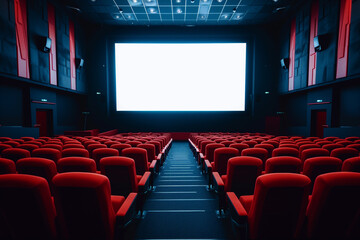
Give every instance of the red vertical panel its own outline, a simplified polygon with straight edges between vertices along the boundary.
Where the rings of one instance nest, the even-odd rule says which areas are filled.
[[[30,78],[29,65],[28,41],[27,26],[27,19],[26,0],[14,0],[15,10],[15,22],[16,32],[17,52],[18,72],[18,76],[26,78]]]
[[[348,55],[349,45],[349,40],[350,26],[351,18],[352,0],[341,0],[340,3],[340,7],[339,30],[338,38],[337,61],[337,65],[336,78],[342,78],[347,76]]]
[[[318,0],[317,0],[312,3],[311,11],[310,30],[309,56],[308,85],[308,86],[315,85],[316,83],[316,59],[317,55],[314,48],[314,42],[313,40],[315,36],[317,36],[318,32],[318,28],[319,10],[319,4]]]
[[[49,37],[51,40],[52,44],[49,55],[49,74],[50,84],[55,85],[57,85],[57,71],[56,52],[56,36],[55,17],[55,11],[54,6],[49,3],[48,4],[48,27]]]
[[[69,43],[70,49],[70,70],[71,88],[72,90],[76,90],[76,75],[75,56],[75,44],[74,27],[74,23],[71,21],[69,21],[69,35],[70,45]]]
[[[291,24],[290,37],[290,42],[289,61],[289,85],[288,89],[289,91],[294,90],[294,77],[295,63],[294,65],[295,60],[295,56],[296,30],[296,19],[294,19]]]

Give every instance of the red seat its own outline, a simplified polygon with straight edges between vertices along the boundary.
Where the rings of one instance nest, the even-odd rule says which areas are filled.
[[[353,148],[349,148],[343,147],[344,148],[339,148],[332,150],[330,155],[331,157],[335,157],[341,159],[343,161],[347,160],[346,159],[359,156],[359,151]]]
[[[298,150],[294,148],[285,147],[282,147],[274,149],[272,153],[272,157],[283,156],[290,156],[299,158],[299,152]]]
[[[360,157],[352,157],[354,158],[349,158],[344,161],[342,165],[342,171],[359,172],[360,174]]]
[[[85,149],[85,147],[81,144],[64,144],[63,147],[63,149],[74,148],[80,148]]]
[[[360,137],[356,136],[352,136],[350,137],[346,137],[345,140],[354,142],[355,141],[360,139]]]
[[[214,161],[210,163],[209,159],[205,159],[205,165],[207,174],[208,172],[209,184],[209,189],[212,184],[213,176],[212,177],[212,172],[217,172],[221,175],[225,175],[227,171],[227,164],[229,159],[233,157],[235,157],[239,155],[239,151],[237,149],[229,147],[222,147],[220,148],[216,148],[214,152]]]
[[[136,193],[131,193],[126,199],[122,196],[111,196],[111,190],[109,181],[107,177],[102,175],[93,173],[71,172],[67,173],[61,173],[54,177],[53,182],[55,189],[55,202],[58,213],[58,220],[61,231],[65,239],[98,239],[115,240],[116,229],[131,220],[135,212],[135,205]]]
[[[0,210],[2,214],[6,219],[7,230],[10,234],[10,239],[29,239],[50,240],[54,240],[58,239],[55,220],[56,216],[55,208],[52,200],[47,181],[43,178],[35,176],[19,174],[6,174],[0,176]]]
[[[293,173],[300,173],[302,165],[302,163],[300,159],[295,157],[287,156],[279,156],[277,157],[273,157],[268,159],[265,163],[265,172],[263,173],[278,173],[282,172]]]
[[[19,159],[24,158],[30,157],[31,155],[29,151],[24,149],[16,148],[10,148],[3,150],[1,154],[2,157],[5,158],[12,160],[15,162]]]
[[[261,159],[253,157],[242,156],[238,156],[229,159],[227,167],[227,171],[226,175],[221,175],[217,172],[213,172],[213,176],[214,188],[218,192],[219,196],[219,214],[223,208],[224,210],[226,206],[225,202],[226,198],[225,192],[234,192],[237,196],[253,194],[254,192],[255,182],[258,176],[261,175],[262,167],[263,163]]]
[[[94,149],[92,153],[92,158],[95,160],[98,171],[100,168],[100,160],[105,157],[114,156],[119,156],[119,151],[117,149],[107,148],[96,148],[98,149]]]
[[[248,224],[248,235],[241,239],[293,239],[298,236],[301,230],[304,219],[309,193],[310,179],[304,175],[291,173],[272,173],[259,176],[256,181],[254,195],[237,197],[233,192],[227,193],[231,215],[234,221],[241,225]]]
[[[242,143],[232,143],[234,144],[230,144],[229,147],[235,148],[238,149],[239,153],[240,156],[242,152],[244,149],[250,148],[249,147],[249,145]]]
[[[349,145],[354,143],[351,141],[343,140],[341,141],[337,141],[336,144],[340,144],[344,147],[348,146]]]
[[[76,157],[74,156],[83,157],[89,157],[89,153],[88,150],[79,148],[68,148],[70,149],[66,149],[62,150],[62,155],[63,159],[65,157]]]
[[[283,143],[279,145],[279,148],[285,148],[283,147],[290,148],[294,148],[298,150],[299,148],[299,146],[294,143],[287,143],[283,144]]]
[[[258,144],[256,141],[252,140],[246,140],[248,141],[244,141],[241,143],[249,145],[250,148],[252,148],[257,144]]]
[[[106,148],[108,147],[104,144],[100,144],[99,143],[95,144],[91,144],[86,147],[86,148],[89,152],[90,157],[92,158],[92,154],[93,150],[101,148]]]
[[[59,173],[68,172],[89,172],[96,173],[96,163],[93,159],[85,157],[64,157],[66,158],[61,158],[57,163],[57,168]]]
[[[143,142],[137,141],[127,141],[126,144],[128,144],[132,146],[132,147],[136,147],[138,145],[142,143]]]
[[[241,154],[241,156],[250,156],[258,158],[262,160],[265,165],[265,163],[266,159],[268,158],[268,154],[269,154],[267,149],[263,148],[254,148],[256,147],[252,148],[244,149]]]
[[[24,143],[26,144],[21,144],[16,147],[17,148],[19,148],[27,150],[31,153],[32,153],[32,151],[39,148],[39,146],[34,144],[30,144]]]
[[[62,151],[62,147],[63,148],[61,145],[57,144],[46,144],[48,143],[44,144],[40,147],[43,148],[51,148],[56,149],[60,151]]]
[[[16,166],[14,162],[15,161],[13,161],[9,159],[4,158],[0,158],[0,175],[3,174],[7,174],[16,173]]]
[[[26,174],[33,175],[45,178],[48,182],[51,192],[53,192],[53,188],[52,181],[53,177],[57,174],[57,170],[55,162],[51,160],[43,158],[33,157],[31,157],[27,158],[19,159],[16,163],[16,168],[19,174]]]
[[[122,150],[127,148],[131,148],[131,145],[129,144],[121,143],[117,143],[119,144],[114,144],[110,146],[110,148],[115,149],[117,149],[119,153],[119,156],[122,156]]]
[[[343,162],[339,159],[334,157],[314,157],[306,160],[303,165],[303,174],[307,176],[312,180],[312,184],[313,184],[316,178],[320,175],[326,173],[332,172],[341,171],[342,163]]]
[[[0,142],[11,141],[12,139],[13,138],[7,137],[0,137]]]
[[[33,157],[37,157],[44,158],[52,160],[56,163],[61,157],[61,152],[59,150],[51,148],[41,148],[33,150],[32,155]]]
[[[307,220],[307,224],[306,235],[307,239],[315,240],[322,239],[360,239],[359,217],[360,209],[360,173],[346,172],[337,172],[320,175],[315,181],[313,193],[306,212]]]
[[[4,144],[0,143],[0,157],[2,152],[2,151],[9,148],[12,148],[12,146],[7,144]]]
[[[142,176],[136,173],[135,161],[129,157],[120,157],[107,157],[103,158],[100,162],[100,169],[102,174],[107,176],[110,180],[111,188],[113,194],[126,196],[132,192],[138,192],[144,194],[149,189],[150,179],[150,172],[146,171]]]
[[[299,152],[301,156],[302,151],[307,150],[305,149],[310,149],[321,148],[321,146],[317,144],[303,144],[305,145],[301,145],[299,148]]]
[[[237,149],[229,147],[221,147],[223,148],[219,148],[215,149],[214,154],[214,160],[211,164],[211,167],[213,172],[217,172],[221,175],[225,175],[227,171],[227,165],[228,161],[230,158],[238,156],[239,152]]]
[[[206,170],[205,169],[205,160],[209,160],[207,161],[211,164],[214,160],[214,151],[219,148],[224,147],[226,147],[222,144],[218,143],[211,143],[207,145],[206,144],[205,152],[205,156],[204,154],[203,158],[200,158],[200,163],[202,167],[202,171]],[[201,157],[203,156],[199,156]]]
[[[155,146],[152,144],[148,144],[142,143],[144,144],[140,144],[136,147],[145,149],[147,151],[148,161],[150,163],[151,163],[155,160],[156,161],[155,165],[155,169],[158,173],[161,163],[161,159],[155,155]]]
[[[345,147],[349,148],[353,148],[359,151],[360,153],[360,144],[350,144]]]
[[[332,151],[333,150],[337,148],[341,148],[344,146],[340,144],[332,143],[334,144],[326,144],[321,147],[327,150],[331,153]]]
[[[15,147],[20,145],[20,143],[16,141],[12,140],[8,140],[10,141],[5,141],[1,143],[5,144],[10,145],[10,146]]]
[[[149,171],[154,172],[155,164],[156,166],[156,161],[151,162],[153,163],[148,162],[147,153],[147,152],[145,149],[134,147],[130,148],[129,148],[122,150],[122,155],[126,157],[132,158],[135,162],[136,170],[137,175],[142,175],[147,171]]]
[[[233,141],[226,140],[226,141],[219,142],[222,144],[226,147],[229,147],[230,145],[236,143]]]
[[[272,154],[273,149],[274,151],[274,146],[272,144],[262,143],[260,144],[258,144],[253,147],[256,148],[262,148],[267,150],[268,152],[268,156],[271,156]]]
[[[302,162],[306,161],[306,159],[314,157],[323,156],[328,156],[330,155],[328,150],[321,148],[309,148],[311,149],[306,149],[301,152],[301,158]]]

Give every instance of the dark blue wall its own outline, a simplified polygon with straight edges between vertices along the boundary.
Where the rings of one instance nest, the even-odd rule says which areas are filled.
[[[295,90],[288,93],[288,71],[284,70],[280,71],[279,82],[281,109],[284,113],[285,123],[282,130],[284,134],[302,135],[306,136],[310,135],[311,121],[311,110],[318,109],[325,109],[328,113],[327,119],[330,130],[325,132],[325,134],[337,134],[343,136],[350,134],[356,135],[360,134],[357,129],[360,124],[360,106],[359,102],[360,92],[360,68],[358,63],[360,62],[360,18],[358,13],[360,12],[360,1],[353,1],[350,31],[348,68],[348,77],[341,79],[336,79],[335,75],[336,71],[336,63],[339,20],[339,0],[319,0],[319,11],[318,34],[325,36],[326,42],[324,50],[317,53],[316,85],[307,87],[309,37],[310,21],[310,1],[297,11],[295,15],[297,24],[296,35],[295,72]],[[281,43],[281,53],[282,57],[289,57],[289,39],[290,23],[291,19],[282,26],[280,35]],[[330,103],[322,105],[311,105],[318,100],[322,100]],[[352,127],[354,131],[348,131]]]
[[[75,16],[63,8],[61,2],[55,1],[50,1],[56,7],[56,27],[57,45],[51,47],[56,47],[57,55],[58,85],[54,86],[49,84],[49,54],[40,51],[40,37],[48,37],[47,0],[27,0],[28,35],[30,66],[30,79],[26,79],[17,77],[16,39],[15,35],[14,0],[5,0],[0,2],[0,108],[0,126],[17,126],[30,127],[35,124],[35,117],[36,109],[49,109],[53,110],[54,122],[54,134],[62,134],[64,130],[77,130],[82,128],[82,116],[81,112],[86,108],[86,81],[85,79],[86,63],[83,69],[77,69],[77,91],[70,90],[70,63],[68,23],[71,18],[75,23],[76,58],[85,58],[83,47],[84,37],[84,24]],[[55,105],[40,104],[32,102],[46,99]]]

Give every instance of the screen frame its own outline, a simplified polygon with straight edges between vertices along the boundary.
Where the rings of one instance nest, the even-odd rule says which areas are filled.
[[[106,95],[101,97],[102,101],[106,101],[106,109],[107,117],[112,118],[120,124],[125,124],[124,128],[128,130],[142,129],[152,131],[193,131],[222,130],[235,131],[235,129],[243,130],[246,126],[241,124],[248,123],[254,114],[254,84],[255,74],[254,69],[255,53],[254,36],[251,31],[245,31],[241,30],[237,27],[222,27],[221,28],[211,27],[196,27],[192,28],[180,27],[134,27],[128,28],[124,27],[108,35],[106,39],[106,61],[103,66],[106,73]],[[116,95],[115,48],[115,43],[242,43],[246,43],[246,54],[245,105],[245,111],[116,111]],[[213,127],[215,123],[223,121],[232,122],[228,125]],[[186,121],[180,127],[178,122],[175,125],[169,122],[173,121],[179,121],[179,119]],[[198,122],[210,121],[210,123],[203,125]],[[192,120],[190,125],[190,119],[194,120],[198,123],[194,125]],[[160,123],[149,123],[160,119]],[[165,122],[165,126],[158,125]],[[120,131],[123,127],[118,126]],[[140,128],[136,127],[140,124]]]

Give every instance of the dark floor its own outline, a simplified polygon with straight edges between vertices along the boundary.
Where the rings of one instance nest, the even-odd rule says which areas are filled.
[[[172,146],[160,173],[156,178],[154,184],[156,189],[149,193],[144,208],[144,215],[142,219],[135,220],[127,229],[126,239],[227,239],[233,239],[232,235],[231,226],[229,218],[219,217],[216,213],[218,205],[218,201],[214,192],[207,191],[207,179],[201,172],[194,158],[187,142],[173,142]]]

